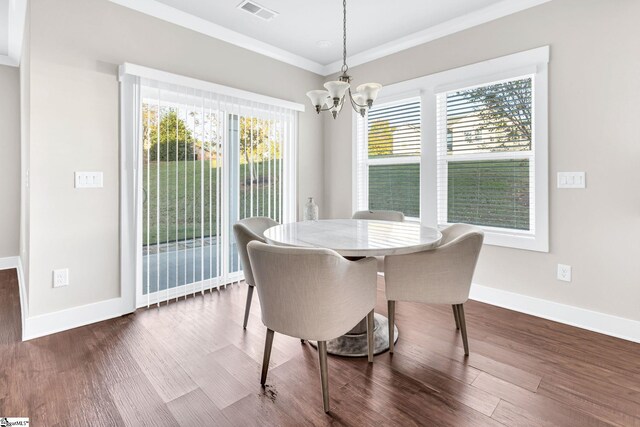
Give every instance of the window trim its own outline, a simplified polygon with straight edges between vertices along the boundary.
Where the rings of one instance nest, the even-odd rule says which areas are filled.
[[[437,157],[438,141],[437,98],[440,93],[529,75],[533,76],[533,150],[535,189],[533,195],[535,202],[533,212],[535,223],[534,231],[522,231],[482,226],[485,231],[485,244],[543,252],[549,252],[549,218],[548,133],[548,66],[550,55],[549,45],[449,70],[386,86],[376,104],[408,99],[420,92],[421,102],[422,143],[420,175],[420,222],[426,226],[444,228],[446,224],[438,224]],[[359,168],[363,167],[358,161],[359,156],[358,149],[361,145],[357,140],[361,120],[357,114],[353,114],[353,209],[357,210],[362,195],[359,191],[368,184],[358,181]]]

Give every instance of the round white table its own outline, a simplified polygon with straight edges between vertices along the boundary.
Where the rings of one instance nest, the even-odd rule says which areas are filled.
[[[330,248],[346,258],[359,258],[373,256],[402,255],[432,249],[437,246],[442,238],[442,234],[435,228],[423,227],[419,223],[345,219],[307,221],[278,225],[266,230],[264,235],[268,243],[284,246],[320,248]],[[327,343],[327,350],[330,354],[353,357],[367,356],[366,319],[364,319],[345,335]],[[389,349],[388,320],[384,315],[375,313],[374,352],[378,354]],[[397,341],[398,332],[396,327],[395,336]]]

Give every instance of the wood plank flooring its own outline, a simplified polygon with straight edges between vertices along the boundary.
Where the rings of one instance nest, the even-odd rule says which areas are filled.
[[[256,294],[246,332],[241,328],[246,292],[244,283],[134,314],[23,343],[20,339],[20,309],[16,270],[0,271],[0,416],[30,417],[33,426],[201,426],[330,425],[573,426],[640,426],[640,345],[471,301],[465,307],[469,333],[471,356],[465,359],[460,338],[449,306],[428,306],[399,302],[395,310],[400,336],[393,358],[387,353],[377,356],[372,366],[363,359],[329,358],[331,414],[323,414],[316,350],[296,339],[276,334],[267,386],[263,389],[259,383],[265,329],[260,320],[260,307]],[[377,312],[386,313],[382,279],[380,280]]]

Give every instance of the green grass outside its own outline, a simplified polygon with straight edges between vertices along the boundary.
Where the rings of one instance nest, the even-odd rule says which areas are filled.
[[[369,209],[374,210],[389,210],[402,211],[406,216],[413,217],[420,217],[420,211],[419,207],[420,203],[419,190],[420,192],[420,164],[400,164],[398,165],[371,165],[369,168]]]
[[[489,161],[449,162],[448,177],[448,222],[454,223],[458,222],[522,230],[529,230],[529,165],[527,160],[493,160]],[[412,217],[419,217],[419,204],[420,172],[418,164],[403,164],[401,165],[374,165],[369,167],[369,208],[375,210],[399,210]]]
[[[216,197],[216,188],[219,171],[208,162],[191,161],[153,162],[144,165],[143,174],[144,195],[143,212],[143,245],[147,245],[198,238],[203,235],[207,237],[216,235],[218,201]],[[239,218],[254,216],[271,216],[278,219],[280,214],[272,204],[270,212],[267,200],[271,192],[271,200],[279,198],[279,174],[274,174],[274,167],[279,169],[279,161],[256,163],[257,180],[251,185],[249,165],[240,165]],[[204,199],[204,212],[202,212],[201,199]],[[269,176],[273,177],[271,182],[265,181]]]

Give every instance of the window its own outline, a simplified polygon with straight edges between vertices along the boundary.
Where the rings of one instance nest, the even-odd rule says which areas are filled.
[[[362,149],[367,151],[362,156],[363,161],[360,167],[366,177],[366,187],[357,209],[386,210],[402,211],[408,217],[420,218],[420,187],[421,123],[420,98],[394,103],[381,104],[370,110],[365,124],[366,128],[362,133]]]
[[[531,188],[534,183],[534,148],[532,142],[532,93],[533,77],[529,76],[506,81],[493,83],[438,94],[439,117],[437,130],[445,136],[438,144],[438,224],[465,223],[510,230],[527,232],[535,230],[535,216],[533,215],[534,195]]]
[[[387,86],[367,119],[356,118],[354,137],[354,210],[366,208],[401,210],[409,217],[419,218],[423,224],[441,228],[459,222],[477,225],[485,229],[485,244],[548,252],[548,201],[547,70],[549,58],[549,47],[543,47]],[[405,123],[410,123],[417,129],[400,128]]]
[[[133,65],[133,75],[124,79],[129,103],[124,121],[130,130],[126,153],[139,172],[132,185],[140,198],[130,201],[138,219],[134,226],[138,237],[135,249],[136,303],[138,307],[178,298],[185,295],[198,293],[241,280],[242,269],[232,231],[233,224],[240,219],[255,216],[268,216],[280,222],[295,221],[295,160],[297,115],[296,104],[281,106],[285,102]]]

